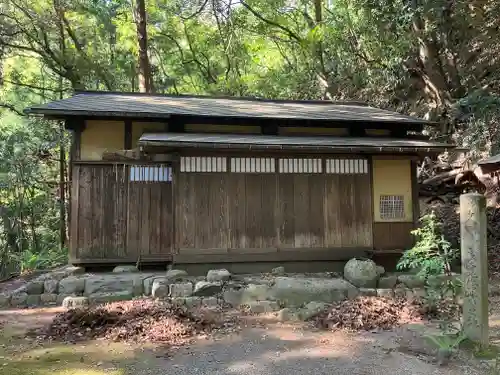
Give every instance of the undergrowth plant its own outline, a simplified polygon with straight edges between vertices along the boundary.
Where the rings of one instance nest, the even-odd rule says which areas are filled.
[[[417,271],[417,276],[424,280],[426,292],[425,303],[430,313],[436,315],[440,321],[440,327],[444,332],[461,331],[461,327],[455,327],[461,311],[458,301],[462,286],[461,280],[452,273],[452,265],[458,259],[459,253],[443,235],[441,230],[442,226],[434,212],[421,216],[421,226],[411,232],[416,238],[415,246],[404,253],[397,266],[401,270],[409,270]]]

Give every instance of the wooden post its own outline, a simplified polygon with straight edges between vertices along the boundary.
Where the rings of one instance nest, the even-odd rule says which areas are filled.
[[[483,195],[475,193],[461,195],[460,200],[461,250],[462,274],[464,299],[463,306],[463,320],[464,334],[470,339],[483,345],[488,345],[488,284],[487,261],[487,251],[486,234],[487,230],[486,213],[486,201]]]

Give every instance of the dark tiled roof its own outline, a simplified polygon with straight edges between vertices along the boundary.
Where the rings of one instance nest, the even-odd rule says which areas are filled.
[[[361,137],[308,137],[249,135],[241,135],[229,134],[225,135],[205,134],[171,133],[144,133],[139,140],[139,145],[146,146],[186,147],[199,148],[223,148],[246,149],[266,149],[270,150],[293,149],[341,150],[346,151],[356,150],[410,152],[441,152],[455,147],[453,145],[421,140],[385,138]]]
[[[77,94],[69,98],[27,108],[25,112],[29,114],[39,114],[57,116],[72,116],[79,115],[86,116],[147,117],[164,118],[172,115],[247,118],[257,118],[303,120],[357,121],[368,122],[385,122],[415,124],[424,124],[429,123],[424,120],[385,110],[359,104],[347,103],[342,104],[325,101],[301,101],[265,100],[242,98],[228,98],[189,96],[174,96],[124,93],[86,92]]]

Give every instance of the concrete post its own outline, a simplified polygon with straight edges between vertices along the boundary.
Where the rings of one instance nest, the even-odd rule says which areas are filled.
[[[487,262],[487,242],[486,201],[483,195],[475,193],[461,195],[460,200],[461,257],[463,289],[464,296],[463,307],[463,320],[464,334],[470,339],[483,345],[488,345],[488,285]]]

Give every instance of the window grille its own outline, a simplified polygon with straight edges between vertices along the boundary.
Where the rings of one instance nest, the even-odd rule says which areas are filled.
[[[204,156],[200,157],[181,157],[180,162],[180,172],[227,172],[227,161],[225,157],[209,157]]]
[[[272,158],[231,158],[231,172],[238,173],[275,173],[275,160]]]
[[[368,163],[366,159],[327,159],[326,162],[326,174],[368,174]]]
[[[171,167],[163,165],[134,165],[130,167],[130,173],[129,180],[135,182],[170,182],[172,179],[172,174]]]
[[[380,203],[379,207],[380,213],[380,217],[382,220],[401,219],[405,218],[404,203],[404,195],[380,195]]]
[[[289,158],[285,159],[279,159],[279,173],[322,173],[322,164],[321,159],[316,159],[306,158],[302,159],[294,158]]]

